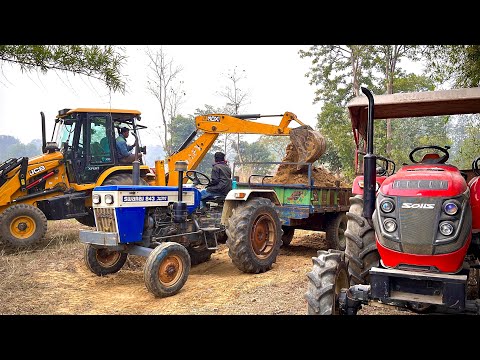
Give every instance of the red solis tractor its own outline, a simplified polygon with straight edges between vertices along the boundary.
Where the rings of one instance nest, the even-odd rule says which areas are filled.
[[[348,106],[357,147],[357,156],[363,149],[363,174],[354,180],[347,223],[345,252],[333,250],[319,251],[317,257],[312,258],[314,268],[307,274],[308,288],[306,295],[308,314],[356,314],[361,307],[372,301],[409,309],[415,312],[460,313],[480,313],[479,285],[480,227],[480,158],[473,159],[472,169],[464,170],[447,163],[450,156],[448,146],[442,147],[436,145],[417,147],[409,153],[411,164],[404,164],[397,172],[388,174],[379,173],[377,168],[378,158],[373,152],[374,119],[387,119],[428,116],[480,113],[480,88],[419,92],[374,96],[367,88],[362,88],[364,95],[353,99]]]

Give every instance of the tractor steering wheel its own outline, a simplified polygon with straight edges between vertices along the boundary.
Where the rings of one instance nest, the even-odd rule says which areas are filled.
[[[428,162],[424,162],[424,163],[433,164],[441,164],[445,163],[448,159],[449,158],[449,154],[448,149],[450,148],[449,146],[445,146],[445,148],[439,146],[433,145],[428,145],[430,146],[425,146],[417,147],[412,150],[409,155],[409,159],[415,164],[422,163],[422,161],[416,161],[414,158],[414,154],[421,150],[426,149],[438,150],[439,151],[444,154],[443,155],[443,156],[436,158],[432,158],[428,159]]]
[[[472,169],[475,175],[480,176],[480,168],[479,170],[480,157],[477,157],[472,163]]]
[[[209,177],[205,174],[199,171],[193,170],[189,170],[185,172],[185,176],[194,183],[192,184],[195,185],[204,185],[208,186],[209,185],[211,181]],[[200,175],[200,178],[197,176]]]

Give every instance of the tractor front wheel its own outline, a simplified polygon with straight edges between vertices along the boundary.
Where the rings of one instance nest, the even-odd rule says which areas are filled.
[[[271,269],[276,259],[282,244],[282,235],[283,233],[280,220],[273,203],[268,199],[259,197],[250,200],[234,209],[232,214],[228,221],[227,233],[228,237],[226,244],[229,250],[228,254],[237,268],[246,273],[262,273]]]
[[[10,246],[17,249],[22,249],[30,247],[40,242],[45,236],[47,229],[47,219],[45,215],[41,210],[34,206],[26,204],[17,204],[7,208],[4,212],[0,214],[0,238]]]
[[[369,272],[372,267],[379,266],[380,257],[376,245],[375,235],[373,226],[363,216],[363,197],[359,195],[350,198],[350,208],[346,215],[348,219],[347,227],[345,232],[346,242],[345,254],[348,261],[348,269],[351,281],[351,285],[362,284],[369,284],[370,280]]]
[[[304,298],[307,300],[307,311],[308,315],[341,315],[338,300],[342,289],[349,288],[349,278],[344,253],[337,250],[331,249],[327,251],[321,250],[317,252],[318,257],[312,257],[313,267],[311,272],[307,273],[308,283],[308,288]]]
[[[146,261],[144,269],[144,281],[148,290],[157,297],[164,297],[171,296],[179,292],[186,282],[188,277],[191,266],[190,256],[186,248],[179,243],[169,242],[164,242],[159,245],[151,252]]]
[[[127,259],[128,254],[117,251],[112,251],[107,248],[96,248],[89,244],[85,245],[84,257],[84,261],[89,270],[98,276],[102,276],[118,272],[122,268],[125,263]]]

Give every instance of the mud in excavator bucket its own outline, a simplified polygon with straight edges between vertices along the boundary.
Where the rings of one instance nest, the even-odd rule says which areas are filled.
[[[326,149],[326,142],[324,137],[319,132],[314,130],[311,126],[304,125],[291,129],[289,134],[291,142],[298,155],[298,159],[296,161],[300,162],[313,163],[325,153]],[[304,166],[298,165],[296,170],[301,170]]]

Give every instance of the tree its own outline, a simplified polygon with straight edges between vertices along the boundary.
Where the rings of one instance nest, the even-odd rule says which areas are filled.
[[[241,160],[237,152],[235,159],[235,162],[247,163],[250,162],[271,162],[275,161],[274,157],[269,151],[267,147],[264,143],[258,142],[249,143],[245,141],[240,141],[239,146],[240,151],[238,152],[244,154]],[[243,164],[235,168],[235,175],[240,175],[240,181],[247,181],[249,176],[253,174],[269,175],[275,165],[267,164]]]
[[[374,94],[393,93],[396,80],[411,75],[405,73],[398,65],[402,57],[409,57],[415,61],[418,49],[414,46],[400,45],[314,45],[307,51],[299,51],[301,57],[312,57],[312,67],[306,76],[310,78],[310,84],[316,86],[314,103],[322,100],[323,104],[320,113],[317,117],[317,127],[327,140],[327,152],[319,159],[328,169],[336,171],[342,171],[344,176],[351,178],[355,172],[352,155],[354,151],[354,145],[351,124],[347,111],[346,106],[351,99],[360,94],[360,85],[368,87]],[[394,142],[392,138],[392,129],[385,126],[387,122],[376,122],[376,144],[380,144],[383,152],[388,154],[389,146]]]
[[[260,144],[264,145],[268,152],[273,156],[271,161],[280,162],[282,161],[286,154],[286,148],[290,141],[289,136],[279,136],[261,135],[258,141]]]
[[[225,86],[224,90],[218,92],[218,94],[227,100],[227,103],[225,109],[227,114],[233,115],[237,115],[242,107],[246,105],[246,102],[249,96],[249,93],[242,90],[239,86],[240,81],[246,78],[245,70],[237,71],[237,66],[235,66],[233,70],[229,70],[226,77],[232,84]],[[242,157],[239,144],[240,144],[240,134],[237,134],[237,140],[236,144],[235,149],[241,162]],[[225,134],[224,152],[227,153],[227,145],[229,137],[234,134]]]
[[[196,128],[195,123],[195,119],[192,115],[185,117],[181,115],[177,115],[177,116],[173,118],[170,125],[171,135],[171,144],[173,151],[179,150],[179,148],[191,134]]]
[[[412,45],[376,45],[374,49],[375,56],[374,61],[377,68],[382,75],[386,90],[386,94],[394,94],[394,80],[402,73],[398,66],[402,58],[416,59],[418,46]],[[392,132],[391,121],[390,119],[386,119],[386,152],[387,156],[390,156],[392,148],[391,147]]]
[[[446,81],[451,81],[455,87],[475,87],[480,86],[480,45],[428,45],[422,47],[423,53],[427,61],[429,72],[435,79],[439,83],[443,83]]]
[[[162,47],[158,50],[154,51],[147,47],[146,54],[149,60],[148,68],[149,72],[147,84],[147,88],[150,93],[156,97],[160,105],[161,113],[161,119],[163,126],[163,137],[162,144],[167,154],[171,154],[173,151],[171,140],[171,122],[176,116],[185,94],[181,87],[182,82],[176,83],[177,77],[183,69],[181,66],[174,66],[173,60],[167,58],[167,54]],[[159,134],[160,139],[161,126],[156,127],[160,130]]]
[[[92,45],[88,46],[82,45],[0,45],[0,62],[18,65],[22,72],[31,72],[35,70],[39,71],[45,74],[50,71],[57,71],[87,76],[102,81],[110,90],[125,92],[125,83],[122,78],[121,72],[121,68],[124,64],[126,56],[121,53],[123,49],[118,50],[115,46]]]
[[[378,88],[374,86],[372,73],[374,65],[374,47],[370,45],[314,45],[307,51],[299,50],[300,58],[312,57],[312,66],[305,76],[310,78],[309,84],[316,87],[313,103],[322,102],[321,112],[317,117],[317,128],[327,140],[327,152],[318,160],[326,164],[329,169],[335,171],[342,170],[347,179],[354,174],[352,154],[354,150],[353,136],[350,121],[346,109],[347,102],[360,94],[360,85],[368,86],[372,91],[377,92]]]

